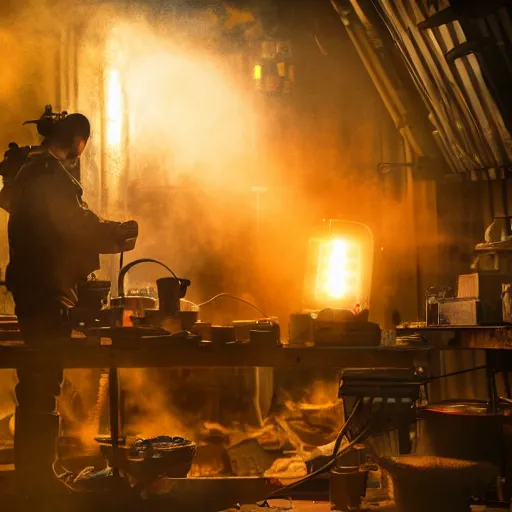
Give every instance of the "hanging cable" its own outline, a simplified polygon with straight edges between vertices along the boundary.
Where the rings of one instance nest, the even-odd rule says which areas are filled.
[[[282,493],[294,488],[330,470],[336,463],[337,458],[349,452],[364,437],[371,427],[373,423],[373,420],[361,432],[334,457],[326,464],[317,470],[305,476],[297,481],[275,490],[268,496],[261,506],[265,506],[266,501],[273,497],[282,495]]]
[[[483,370],[487,368],[486,365],[480,365],[482,366],[478,366],[471,368],[454,372],[431,377],[424,380],[423,383],[426,384],[430,383],[436,380],[447,378],[464,374],[476,371]]]
[[[246,300],[236,296],[229,293],[220,293],[205,302],[196,305],[200,308],[214,302],[218,299],[224,297],[230,298],[236,300],[245,304],[251,307],[260,313],[266,318],[269,316],[262,310],[255,305],[250,302]]]
[[[335,441],[332,457],[330,461],[320,468],[302,478],[297,481],[275,490],[268,496],[261,506],[265,506],[267,500],[275,496],[280,495],[287,490],[294,488],[330,470],[335,465],[337,458],[343,455],[352,449],[366,434],[372,425],[374,420],[372,419],[368,425],[348,444],[338,453],[339,448],[347,429],[353,421],[356,414],[359,410],[362,400],[360,397],[355,404],[351,413],[341,428],[339,433]]]
[[[201,307],[197,304],[187,299],[181,298],[180,301],[181,301],[197,308]]]
[[[358,411],[362,403],[362,398],[358,398],[349,416],[344,424],[341,429],[335,441],[333,451],[332,457],[336,457],[344,436],[349,425]]]

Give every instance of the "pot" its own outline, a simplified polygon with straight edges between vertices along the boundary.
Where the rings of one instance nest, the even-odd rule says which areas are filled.
[[[417,454],[477,461],[489,461],[501,466],[501,445],[504,416],[500,413],[496,414],[489,413],[486,402],[472,401],[446,402],[436,405],[432,405],[420,410],[420,425],[417,449]]]

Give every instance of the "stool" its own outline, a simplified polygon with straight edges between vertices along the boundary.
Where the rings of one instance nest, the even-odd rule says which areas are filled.
[[[470,512],[470,498],[476,495],[483,494],[488,486],[499,477],[499,471],[497,467],[487,462],[475,462],[463,460],[430,456],[407,455],[396,457],[386,457],[379,460],[378,464],[390,474],[393,481],[397,512]]]

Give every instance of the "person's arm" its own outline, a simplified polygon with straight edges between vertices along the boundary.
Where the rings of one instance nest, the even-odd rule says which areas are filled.
[[[60,234],[63,239],[71,240],[78,246],[90,247],[96,252],[102,254],[110,254],[132,249],[134,244],[130,247],[125,247],[127,239],[137,238],[138,231],[136,222],[123,223],[104,220],[99,217],[80,202],[72,183],[62,176],[59,170],[42,173],[27,180],[24,191],[25,207],[30,208],[32,215],[48,219],[54,231]]]
[[[63,218],[64,226],[72,224],[75,228],[74,235],[78,238],[86,237],[94,246],[96,251],[101,254],[113,254],[132,250],[135,244],[135,240],[138,235],[138,226],[136,222],[132,221],[121,223],[102,219],[84,205],[80,203],[75,195],[75,204],[66,206]]]

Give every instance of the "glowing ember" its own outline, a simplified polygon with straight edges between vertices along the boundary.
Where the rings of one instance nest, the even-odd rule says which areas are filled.
[[[325,242],[320,246],[316,284],[316,290],[315,294],[317,299],[328,299],[332,300],[343,299],[350,297],[358,298],[361,293],[361,251],[358,245],[346,239],[333,239]]]

